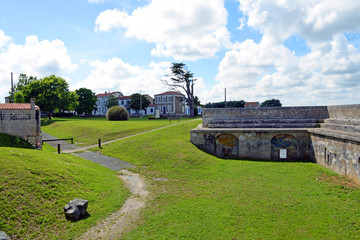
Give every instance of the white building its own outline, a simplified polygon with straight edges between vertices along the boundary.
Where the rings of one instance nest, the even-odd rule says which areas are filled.
[[[93,111],[93,115],[106,115],[107,110],[108,110],[106,106],[107,101],[110,95],[112,95],[116,98],[122,97],[123,95],[121,92],[117,91],[113,92],[106,92],[102,94],[98,94],[96,95],[97,99],[96,106],[96,110]]]

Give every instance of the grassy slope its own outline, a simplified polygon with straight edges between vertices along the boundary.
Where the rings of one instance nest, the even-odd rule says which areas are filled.
[[[97,144],[99,137],[103,142],[107,141],[138,133],[176,123],[178,121],[172,121],[172,123],[165,119],[163,120],[147,120],[146,118],[140,119],[130,119],[127,121],[109,121],[104,118],[89,118],[87,119],[72,117],[70,118],[55,118],[51,121],[47,120],[43,120],[42,125],[42,130],[54,136],[61,138],[69,138],[73,137],[76,144],[79,145],[88,145]]]
[[[54,149],[45,144],[43,151],[11,148],[0,148],[0,164],[1,168],[0,181],[0,230],[5,231],[15,239],[70,239],[84,231],[98,220],[105,217],[122,206],[129,193],[125,189],[121,180],[116,176],[116,172],[107,169],[99,165],[75,156],[54,154]],[[81,198],[89,200],[88,210],[90,217],[77,222],[66,221],[63,212],[63,207],[73,198]]]
[[[284,163],[223,160],[207,154],[199,150],[189,142],[189,130],[195,127],[199,122],[193,122],[161,130],[104,146],[103,153],[110,156],[114,156],[138,166],[141,173],[147,175],[153,191],[156,195],[143,215],[143,222],[126,236],[127,239],[313,239],[360,239],[360,191],[358,186],[354,186],[344,178],[318,165],[310,163]],[[160,178],[168,178],[170,181],[153,181],[153,177]]]
[[[31,149],[33,148],[31,144],[28,142],[18,137],[2,133],[0,133],[0,147],[12,147],[23,148],[27,148]]]

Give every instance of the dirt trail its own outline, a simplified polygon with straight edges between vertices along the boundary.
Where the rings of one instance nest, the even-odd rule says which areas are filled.
[[[149,193],[146,188],[146,185],[143,179],[137,174],[136,174],[124,169],[119,171],[122,175],[120,176],[125,183],[127,187],[130,191],[132,195],[126,200],[123,206],[119,211],[115,212],[92,228],[90,229],[78,239],[104,239],[108,240],[117,239],[121,237],[123,233],[131,228],[139,217],[141,209],[146,206],[146,198]]]

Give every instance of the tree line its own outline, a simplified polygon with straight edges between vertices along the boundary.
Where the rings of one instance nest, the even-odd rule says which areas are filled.
[[[245,103],[247,103],[243,100],[239,100],[241,101],[227,101],[225,104],[225,101],[220,102],[208,103],[204,105],[207,108],[241,108],[245,107]],[[260,104],[260,107],[281,107],[282,105],[279,99],[270,99],[270,100],[266,100]]]
[[[14,103],[29,103],[31,98],[35,98],[35,102],[40,108],[42,112],[45,112],[50,120],[53,113],[61,113],[67,111],[75,111],[80,115],[82,114],[91,115],[94,109],[95,111],[97,98],[95,94],[92,90],[85,88],[80,88],[74,91],[69,91],[69,84],[63,78],[52,75],[39,79],[22,73],[19,75],[18,82],[14,85],[13,92],[9,92],[12,97]],[[136,93],[131,95],[130,107],[131,109],[140,110],[140,94]],[[108,109],[114,106],[118,106],[119,104],[118,99],[112,95],[110,95],[105,105]],[[141,109],[145,109],[150,103],[148,99],[143,95],[141,95]]]

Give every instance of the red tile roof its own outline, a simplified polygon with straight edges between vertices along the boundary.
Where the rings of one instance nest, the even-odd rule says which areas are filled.
[[[29,103],[0,103],[0,110],[31,110],[31,104]],[[35,106],[36,111],[41,109],[37,106]]]
[[[156,94],[155,96],[164,95],[179,95],[184,96],[182,93],[174,91],[168,91],[160,94]]]
[[[155,105],[153,104],[149,104],[148,107],[155,107]]]
[[[97,94],[96,97],[104,97],[109,96],[116,93],[121,93],[117,91],[114,92],[104,93]]]
[[[131,99],[131,96],[123,96],[118,98],[120,99],[118,100],[126,100]]]

